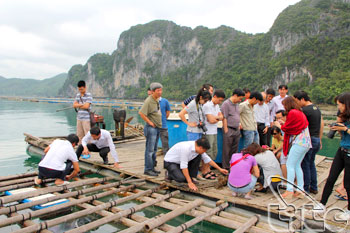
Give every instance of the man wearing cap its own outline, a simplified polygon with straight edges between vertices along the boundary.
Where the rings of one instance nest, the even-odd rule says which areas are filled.
[[[151,83],[150,87],[152,94],[147,97],[144,103],[139,112],[141,118],[145,121],[144,134],[146,138],[145,159],[145,163],[144,174],[151,176],[157,176],[160,172],[155,169],[157,163],[156,159],[157,145],[159,139],[160,129],[162,126],[162,117],[160,108],[159,99],[162,94],[162,90],[163,86],[159,83]]]

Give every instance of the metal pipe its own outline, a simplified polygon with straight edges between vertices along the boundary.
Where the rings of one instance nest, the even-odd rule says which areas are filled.
[[[100,219],[90,223],[66,232],[69,233],[76,233],[85,232],[89,230],[93,229],[101,225],[103,225],[112,221],[114,221],[118,220],[123,217],[130,215],[147,207],[153,205],[180,193],[180,191],[178,190],[168,194],[160,197],[149,202],[144,203],[131,208],[125,210],[110,216],[106,217]]]
[[[170,233],[179,233],[184,231],[190,227],[202,221],[206,218],[215,214],[225,209],[228,205],[227,201],[219,206],[213,209],[212,209],[204,214],[197,217],[185,223],[184,223],[177,227],[167,232]]]

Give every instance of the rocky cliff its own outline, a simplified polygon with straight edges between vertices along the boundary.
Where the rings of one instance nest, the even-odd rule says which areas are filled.
[[[143,25],[137,25],[122,33],[119,39],[117,49],[111,54],[97,54],[91,57],[85,65],[75,65],[70,69],[68,78],[59,93],[64,96],[73,96],[76,91],[76,83],[81,79],[86,80],[90,91],[95,96],[106,96],[123,98],[145,98],[146,90],[150,82],[157,81],[165,84],[164,96],[173,99],[181,99],[196,92],[197,88],[204,82],[211,82],[218,88],[224,89],[228,94],[236,87],[247,87],[260,90],[271,86],[276,87],[282,83],[290,83],[293,88],[301,88],[305,83],[318,85],[319,80],[332,80],[336,69],[343,73],[344,78],[349,78],[346,73],[350,68],[346,63],[349,59],[350,27],[350,5],[348,0],[304,0],[287,8],[279,15],[268,33],[252,35],[240,32],[225,26],[214,29],[199,27],[194,29],[179,26],[172,22],[159,20]],[[314,95],[322,102],[325,97]],[[336,89],[334,95],[341,91]]]

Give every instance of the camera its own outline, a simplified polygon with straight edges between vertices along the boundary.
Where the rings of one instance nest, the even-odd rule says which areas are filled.
[[[206,132],[207,131],[207,127],[206,127],[205,123],[201,122],[199,123],[198,123],[197,127],[201,129],[202,129],[203,132]]]
[[[328,138],[333,139],[335,135],[335,133],[338,131],[332,130],[330,129],[327,135]],[[329,125],[329,127],[338,126],[342,126],[337,123],[333,123]]]

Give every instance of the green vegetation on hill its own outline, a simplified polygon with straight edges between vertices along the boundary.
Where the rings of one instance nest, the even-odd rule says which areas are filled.
[[[331,103],[335,96],[342,92],[350,90],[350,4],[339,0],[303,0],[298,3],[285,9],[276,19],[269,32],[253,35],[240,32],[225,26],[214,29],[210,29],[201,26],[194,29],[179,26],[171,22],[159,20],[143,25],[137,25],[122,33],[119,41],[123,42],[112,55],[104,54],[96,54],[89,59],[92,71],[95,75],[95,81],[104,87],[108,95],[114,97],[121,90],[124,98],[135,98],[142,99],[146,97],[146,90],[150,83],[156,81],[161,82],[164,86],[163,96],[167,98],[181,100],[195,93],[203,83],[211,83],[217,88],[223,89],[227,96],[231,94],[232,90],[238,87],[242,88],[246,87],[261,91],[268,87],[277,88],[277,84],[288,83],[291,93],[298,89],[302,89],[309,92],[314,101],[320,103]],[[148,59],[142,66],[141,75],[138,83],[126,86],[120,86],[117,90],[113,90],[112,85],[115,71],[122,63],[125,73],[138,67],[131,54],[137,53],[145,39],[152,36],[157,37],[162,41],[162,47],[152,59]],[[71,85],[75,86],[78,80],[88,78],[88,66],[76,65],[71,68],[68,78],[61,92]],[[164,72],[161,68],[169,57],[176,57],[176,61],[191,61]],[[185,50],[185,45],[193,39],[197,40],[201,47],[200,51],[191,51]],[[300,70],[306,71],[312,76],[312,80]],[[189,57],[196,57],[192,62]],[[281,48],[275,51],[276,46]],[[287,75],[283,80],[282,75]]]
[[[26,79],[21,79],[17,78],[7,79],[0,76],[0,95],[5,96],[30,96],[51,97],[55,97],[58,95],[58,91],[63,84],[67,78],[67,74],[65,72],[54,77],[42,80]]]

